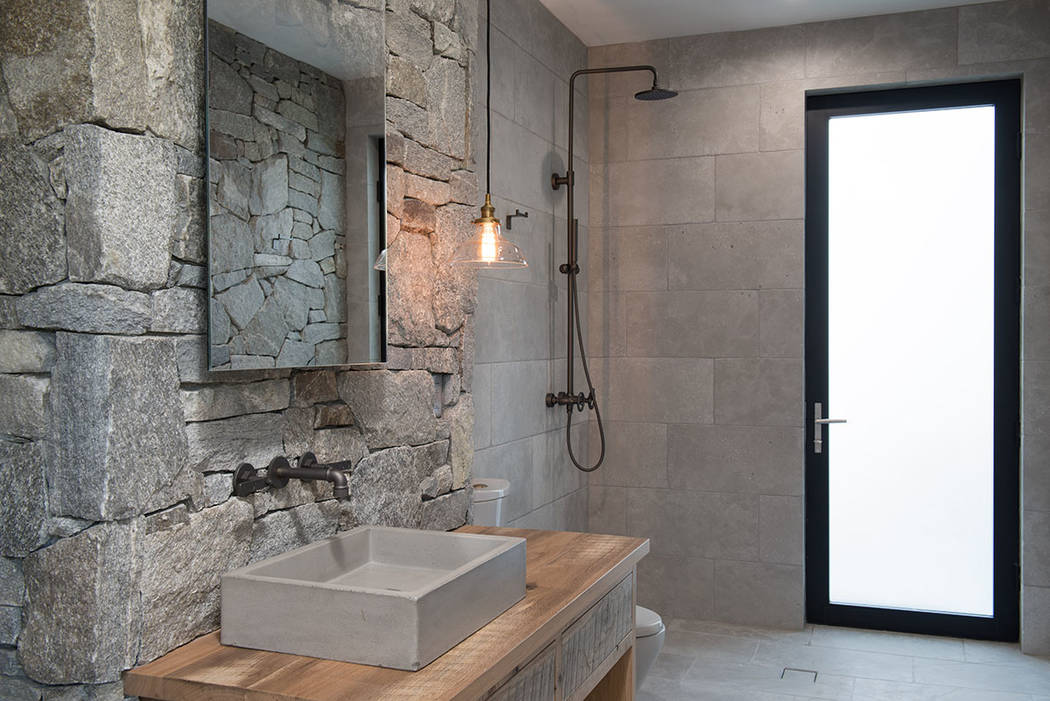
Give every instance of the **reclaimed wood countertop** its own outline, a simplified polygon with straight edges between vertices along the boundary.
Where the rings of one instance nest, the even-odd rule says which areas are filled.
[[[413,672],[221,645],[218,631],[201,637],[152,662],[124,673],[125,694],[163,701],[183,701],[209,699],[228,701],[320,701],[380,699],[387,700],[453,700],[476,699],[515,672],[630,572],[649,549],[648,539],[584,533],[467,526],[459,531],[526,538],[526,597],[423,669]]]

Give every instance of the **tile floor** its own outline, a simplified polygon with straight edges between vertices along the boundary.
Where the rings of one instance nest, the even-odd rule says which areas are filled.
[[[1017,645],[809,625],[803,631],[788,631],[673,619],[669,621],[666,642],[638,697],[640,701],[779,701],[793,699],[817,699],[843,701],[1050,701],[1050,659],[1022,655]],[[816,680],[810,672],[784,671],[784,667],[817,671]]]

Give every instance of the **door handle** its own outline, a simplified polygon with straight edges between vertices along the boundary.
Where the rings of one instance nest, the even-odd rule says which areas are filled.
[[[846,423],[847,419],[822,418],[822,402],[814,402],[814,452],[818,454],[822,453],[822,426],[829,424]]]

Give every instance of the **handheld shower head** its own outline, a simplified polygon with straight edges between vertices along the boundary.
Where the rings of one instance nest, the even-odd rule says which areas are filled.
[[[634,95],[635,99],[643,101],[653,101],[669,99],[678,95],[677,91],[662,88],[654,83],[653,87],[647,90],[640,91]]]

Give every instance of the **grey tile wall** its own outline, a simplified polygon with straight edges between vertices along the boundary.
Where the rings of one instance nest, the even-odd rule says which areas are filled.
[[[806,91],[1022,76],[1025,120],[1023,427],[1023,644],[1026,651],[1050,654],[1050,337],[1050,0],[1012,0],[956,8],[590,48],[590,66],[652,62],[667,86],[682,92],[672,102],[638,103],[630,95],[648,86],[647,75],[592,76],[589,85],[591,203],[589,345],[595,352],[609,443],[605,467],[590,476],[589,529],[651,537],[653,553],[640,564],[638,600],[667,615],[791,627],[803,624],[803,516],[804,108]],[[592,455],[599,439],[592,423],[590,438]]]
[[[530,266],[525,270],[480,272],[476,332],[476,363],[473,383],[475,403],[475,476],[510,479],[512,492],[505,503],[505,521],[511,526],[586,530],[587,516],[587,483],[567,459],[564,413],[546,408],[543,397],[564,382],[566,318],[564,277],[556,269],[565,257],[565,190],[553,191],[549,185],[552,171],[565,172],[568,140],[568,80],[573,70],[586,66],[586,48],[536,0],[493,0],[492,55],[492,194],[500,218],[519,209],[529,212],[528,219],[516,219],[504,235],[522,247]],[[577,82],[575,110],[576,213],[584,243],[588,232],[588,103],[584,84]],[[484,191],[484,159],[485,75],[477,81],[474,151],[478,160],[480,189]],[[578,419],[573,429],[574,449],[582,459],[588,454],[587,425]],[[479,28],[481,57],[485,49],[485,6],[482,1]],[[581,300],[586,311],[587,264],[582,261]]]

